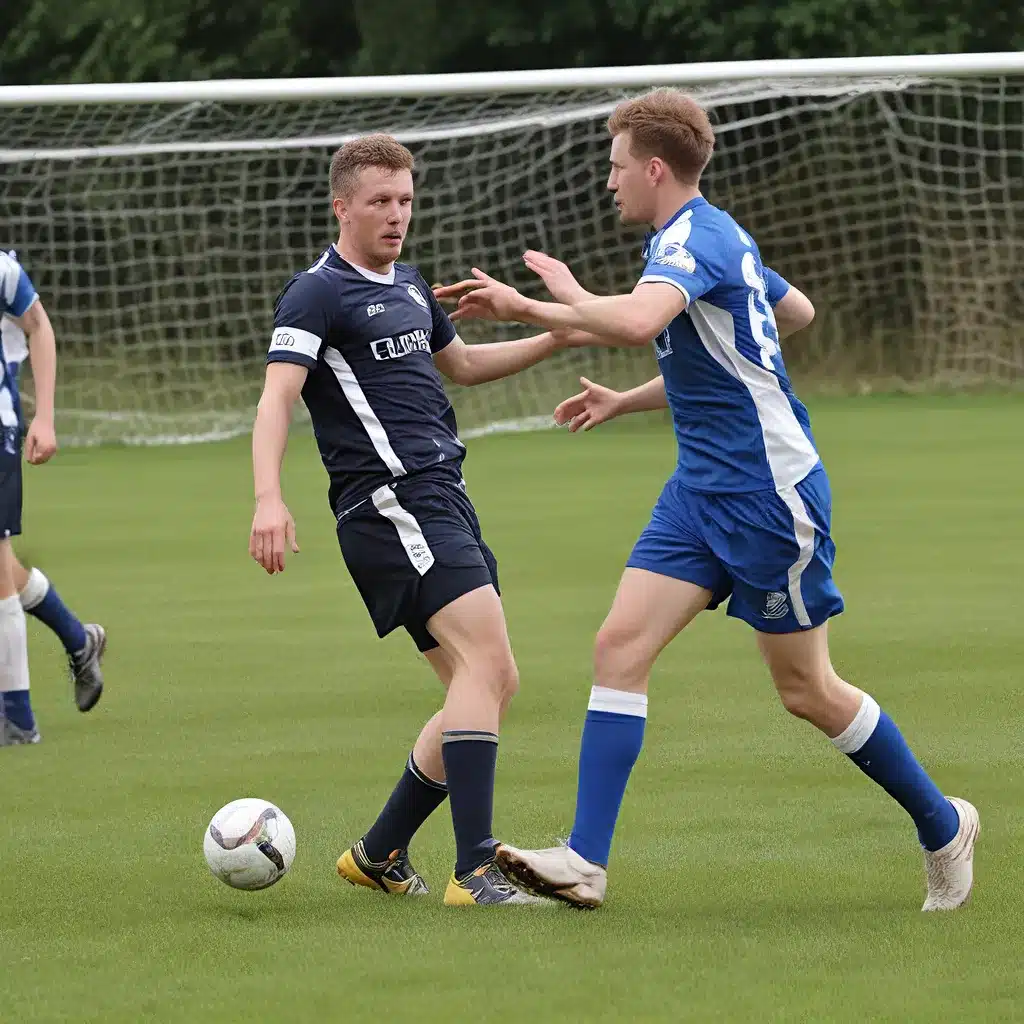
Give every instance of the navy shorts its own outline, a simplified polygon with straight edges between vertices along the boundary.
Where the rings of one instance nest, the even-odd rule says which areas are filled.
[[[843,600],[831,574],[836,550],[830,535],[831,495],[827,473],[820,467],[795,486],[772,491],[713,495],[686,489],[675,475],[667,482],[647,526],[636,543],[626,565],[693,583],[712,591],[711,610],[728,598],[728,615],[742,619],[762,633],[789,633],[816,627],[843,610]]]
[[[21,535],[22,503],[22,467],[20,454],[12,455],[4,451],[0,451],[0,539]]]
[[[378,489],[366,501],[339,516],[337,531],[343,557],[380,638],[403,626],[422,652],[439,646],[427,627],[428,619],[460,596],[490,584],[500,593],[496,558],[483,540],[477,514],[463,486],[439,477],[413,476]]]

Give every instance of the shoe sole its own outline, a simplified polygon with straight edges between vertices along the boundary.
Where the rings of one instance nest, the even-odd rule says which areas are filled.
[[[495,852],[495,857],[500,868],[519,885],[531,893],[561,902],[575,909],[582,910],[593,910],[598,908],[602,901],[582,899],[570,893],[573,886],[557,886],[545,880],[523,859],[506,847],[500,845]]]
[[[77,687],[75,697],[76,705],[81,713],[86,713],[94,708],[99,701],[103,692],[104,685],[102,682],[97,689],[90,694],[90,698],[83,703],[78,702]],[[96,655],[97,661],[101,661],[105,653],[107,645],[107,636],[105,630],[101,630],[98,655]]]

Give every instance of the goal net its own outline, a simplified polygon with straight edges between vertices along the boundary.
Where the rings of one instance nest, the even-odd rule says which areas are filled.
[[[807,74],[798,62],[773,62],[772,74],[715,77],[697,67],[634,69],[626,85],[613,71],[570,73],[458,76],[458,90],[437,79],[276,83],[280,93],[262,98],[222,82],[150,87],[125,102],[75,90],[0,89],[0,245],[16,250],[38,286],[56,327],[60,357],[58,427],[65,442],[179,442],[231,436],[249,430],[260,387],[275,297],[290,275],[310,264],[336,234],[327,196],[327,168],[334,147],[371,129],[394,133],[417,158],[417,200],[405,258],[418,264],[429,281],[452,281],[477,265],[540,296],[520,257],[525,248],[541,248],[566,261],[589,289],[602,293],[629,290],[637,276],[642,232],[621,228],[605,188],[608,148],[605,121],[616,102],[650,84],[676,83],[692,91],[712,112],[718,148],[705,180],[705,195],[726,208],[758,239],[765,260],[811,296],[819,312],[815,325],[784,348],[798,386],[850,389],[1019,383],[1024,377],[1024,91],[1024,61],[995,73]],[[510,380],[452,393],[464,429],[480,431],[542,424],[581,374],[618,387],[639,383],[656,371],[651,352],[577,349]],[[516,335],[520,330],[468,323],[462,331],[468,342]]]

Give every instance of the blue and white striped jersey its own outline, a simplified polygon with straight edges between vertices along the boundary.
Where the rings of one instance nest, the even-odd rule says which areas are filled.
[[[38,296],[27,274],[11,253],[0,251],[0,322],[16,329],[23,340],[24,335],[9,318],[23,316],[36,300]],[[16,455],[19,449],[20,437],[20,406],[16,383],[8,363],[21,362],[9,357],[5,350],[0,361],[0,450],[9,455]],[[6,331],[4,339],[6,345]]]
[[[685,296],[687,307],[654,342],[679,447],[678,472],[686,488],[715,494],[785,488],[803,480],[819,463],[807,411],[794,393],[784,365],[772,307],[790,286],[778,275],[764,269],[756,242],[726,213],[699,196],[685,205],[645,246],[646,264],[640,282],[668,282]]]

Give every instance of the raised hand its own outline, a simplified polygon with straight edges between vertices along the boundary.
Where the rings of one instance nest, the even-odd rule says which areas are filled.
[[[282,499],[278,497],[258,500],[250,535],[249,554],[270,574],[284,571],[286,547],[290,547],[292,553],[298,553],[300,549],[297,544],[295,522]]]
[[[558,425],[567,425],[569,432],[586,431],[618,415],[620,411],[621,393],[592,382],[581,376],[580,381],[584,388],[582,392],[565,400],[556,407],[553,418]]]
[[[591,296],[578,282],[566,264],[542,252],[530,250],[523,255],[525,265],[540,277],[552,297],[557,301],[569,305],[587,298]]]
[[[517,290],[491,277],[477,268],[473,268],[474,282],[468,280],[452,286],[449,290],[459,288],[464,289],[457,308],[451,316],[452,320],[482,319],[503,322],[516,320],[522,309],[523,297]]]

